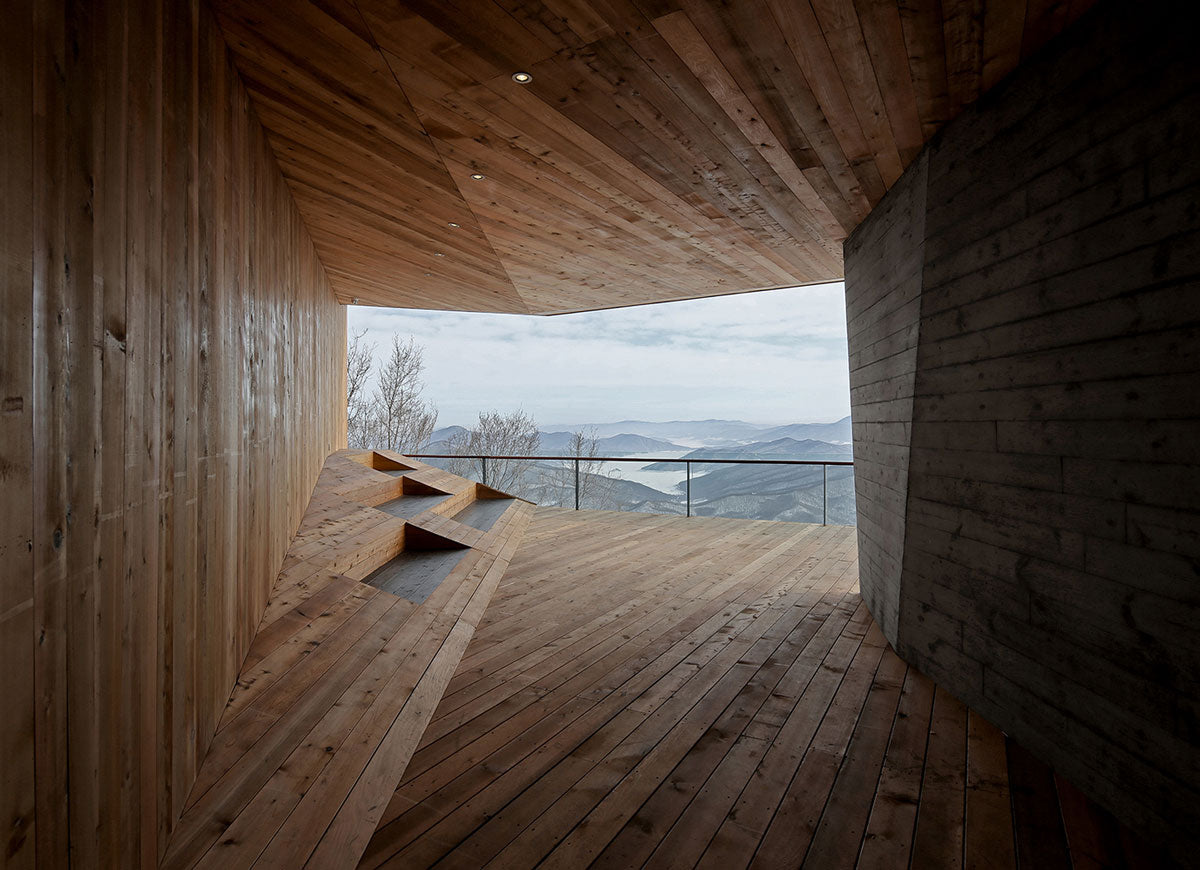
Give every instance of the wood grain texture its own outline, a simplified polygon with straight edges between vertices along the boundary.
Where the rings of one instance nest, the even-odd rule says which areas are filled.
[[[82,2],[59,5],[11,3],[1,12],[8,39],[0,98],[0,165],[3,363],[0,367],[0,562],[0,641],[3,651],[3,862],[7,866],[155,866],[179,813],[265,605],[271,584],[325,456],[344,440],[344,318],[211,14],[200,3]]]
[[[933,133],[1081,13],[1088,0],[1072,4],[1072,17],[1014,3],[950,0],[933,4],[890,0],[600,2],[548,0],[486,0],[460,4],[407,0],[298,0],[285,4],[216,0],[221,25],[340,301],[380,305],[548,314],[746,291],[841,278],[841,242],[879,201]],[[510,78],[517,70],[533,74],[525,86]]]
[[[33,40],[20,38],[0,58],[0,200],[5,203],[0,219],[0,343],[4,357],[0,367],[0,530],[0,564],[4,565],[0,594],[0,686],[5,701],[0,717],[0,758],[5,759],[0,775],[0,851],[7,866],[32,869],[37,863],[35,795],[35,634],[34,517],[34,435],[33,274],[33,127],[30,116],[34,83]],[[28,33],[33,14],[31,2],[15,2],[0,8],[0,25],[9,33]]]
[[[1010,756],[1002,733],[933,684],[890,650],[857,594],[853,531],[841,527],[539,508],[384,812],[359,867],[560,867],[629,868],[925,867],[1016,868],[1015,839],[1038,833],[1015,822],[1008,800]],[[1082,833],[1108,823],[1116,841],[1122,829],[1084,797],[1069,798],[1076,861],[1097,851]],[[1054,812],[1067,789],[1047,775],[1027,794]],[[1020,842],[1025,855],[1039,844]]]
[[[358,579],[399,554],[430,545],[412,532],[430,526],[456,538],[454,515],[471,506],[480,491],[477,484],[389,452],[339,451],[327,459],[280,572],[179,822],[168,842],[162,867],[339,867],[354,863],[365,847],[528,524],[531,504],[514,499],[487,533],[474,532],[466,554],[421,604],[403,599]],[[449,496],[428,509],[402,520],[375,509],[373,505],[403,497],[415,478]],[[380,473],[398,467],[412,470],[402,478]]]

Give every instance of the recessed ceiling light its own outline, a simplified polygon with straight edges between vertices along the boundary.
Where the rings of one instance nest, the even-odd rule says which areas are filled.
[[[469,176],[474,180],[482,180],[486,177],[480,173],[473,173]]]
[[[455,222],[450,222],[449,221],[448,226],[452,228],[460,228],[460,224],[459,224]]]
[[[425,272],[424,275],[426,277],[432,277],[432,274],[434,273],[429,272]]]
[[[446,255],[442,252],[436,252],[433,254],[437,257],[443,257]]]
[[[519,71],[512,74],[512,79],[519,84],[527,84],[533,81],[532,75],[527,72]]]

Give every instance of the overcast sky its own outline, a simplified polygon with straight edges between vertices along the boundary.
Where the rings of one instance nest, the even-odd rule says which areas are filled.
[[[850,413],[843,285],[837,283],[552,317],[428,311],[350,306],[347,320],[351,332],[365,328],[379,359],[392,334],[413,335],[424,348],[426,395],[439,409],[438,426],[469,424],[482,410],[508,411],[521,406],[545,429],[550,424],[606,423],[629,419],[660,421],[721,418],[773,424],[836,420]]]

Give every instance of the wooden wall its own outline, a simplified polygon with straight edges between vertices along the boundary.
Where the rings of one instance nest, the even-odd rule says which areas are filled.
[[[858,547],[862,594],[889,642],[896,646],[899,617],[899,596],[908,485],[910,437],[915,382],[922,271],[928,156],[924,152],[876,207],[869,222],[847,242],[845,284],[853,426]]]
[[[1190,864],[1200,843],[1200,428],[1200,78],[1183,4],[1102,2],[1038,58],[944,130],[929,148],[923,235],[913,243],[922,258],[919,333],[899,600],[898,650],[1128,822],[1166,842]],[[880,213],[857,230],[847,260],[871,256]],[[903,270],[909,252],[897,251],[896,268]]]
[[[0,7],[5,46],[0,55],[0,282],[0,487],[0,723],[0,863],[14,867],[153,867],[177,817],[325,456],[344,442],[344,313],[333,301],[324,273],[209,12],[195,0],[41,3],[7,0]]]

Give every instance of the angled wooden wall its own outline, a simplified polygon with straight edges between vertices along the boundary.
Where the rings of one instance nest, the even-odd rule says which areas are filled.
[[[0,864],[16,867],[155,867],[207,746],[324,458],[344,441],[344,320],[211,15],[201,3],[117,0],[56,4],[14,0],[0,5],[5,47],[0,53],[0,299],[0,662],[0,826]]]

